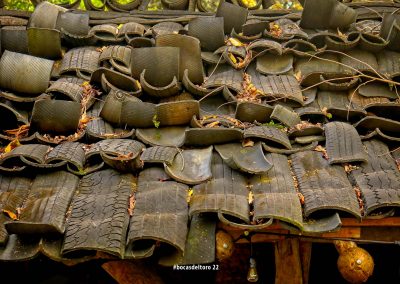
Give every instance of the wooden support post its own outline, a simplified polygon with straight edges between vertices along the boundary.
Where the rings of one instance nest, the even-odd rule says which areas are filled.
[[[311,260],[312,246],[312,242],[302,241],[301,240],[299,244],[300,246],[300,255],[302,267],[302,274],[303,284],[307,284],[309,280],[309,275]]]
[[[114,261],[110,261],[102,264],[102,268],[112,277],[115,279],[118,284],[129,284],[133,283],[152,284],[162,284],[164,283],[154,267],[138,262],[127,261],[123,260],[118,260]]]
[[[295,238],[290,238],[283,240],[279,241],[274,244],[275,248],[275,265],[276,269],[275,280],[275,284],[303,284],[302,264],[301,264],[299,239]]]

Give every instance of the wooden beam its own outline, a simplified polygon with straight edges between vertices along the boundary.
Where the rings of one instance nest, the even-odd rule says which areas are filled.
[[[361,236],[361,228],[357,227],[344,227],[342,228],[336,232],[325,233],[320,235],[319,236],[319,237],[326,238],[350,238],[359,239]]]
[[[276,268],[275,279],[275,283],[280,284],[303,284],[303,280],[302,267],[300,256],[299,241],[298,239],[291,238],[276,242],[274,246],[275,254],[275,264]]]
[[[398,217],[386,217],[388,218],[376,219],[365,219],[361,221],[356,220],[358,219],[352,218],[343,218],[341,219],[342,223],[342,227],[394,227],[400,227],[400,218]]]
[[[361,228],[361,237],[363,240],[380,241],[390,241],[388,242],[400,241],[400,229],[395,227],[382,227],[378,228],[365,227]]]
[[[366,219],[359,221],[354,218],[341,218],[342,224],[342,229],[346,227],[400,227],[400,217],[387,217],[389,218],[377,219]],[[279,221],[275,221],[272,225],[260,231],[263,232],[267,232],[279,230],[282,231],[287,231],[281,226]],[[218,228],[231,232],[239,232],[243,233],[244,230],[240,228],[230,226],[222,223],[218,223]]]

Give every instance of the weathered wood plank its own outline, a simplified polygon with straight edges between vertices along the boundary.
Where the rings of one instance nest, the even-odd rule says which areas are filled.
[[[312,246],[312,242],[306,241],[300,241],[299,246],[300,244],[300,255],[302,267],[302,274],[303,284],[307,284],[309,280],[309,276],[311,261]]]
[[[376,228],[365,227],[361,228],[361,239],[365,240],[378,241],[387,241],[391,242],[396,241],[400,241],[400,231],[398,228],[392,227],[382,227]]]
[[[299,239],[286,239],[281,241],[280,241],[275,244],[275,262],[276,270],[275,279],[275,283],[284,284],[303,284],[302,266],[301,262],[299,244]]]
[[[346,227],[342,228],[338,231],[337,232],[325,233],[321,235],[320,236],[320,237],[325,238],[355,238],[357,239],[361,237],[361,229],[358,227]]]
[[[398,217],[387,217],[389,218],[377,219],[365,219],[360,222],[357,220],[353,218],[343,218],[341,219],[342,223],[342,227],[350,227],[348,226],[354,227],[358,226],[359,227],[400,227],[400,218]]]

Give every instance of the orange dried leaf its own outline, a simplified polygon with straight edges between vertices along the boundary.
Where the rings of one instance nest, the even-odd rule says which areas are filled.
[[[220,122],[218,121],[216,121],[205,125],[206,128],[214,128],[219,126]]]
[[[329,158],[327,154],[327,152],[325,148],[320,145],[319,145],[313,150],[319,152],[321,152],[322,153],[324,158],[328,160]]]
[[[81,117],[79,121],[80,126],[81,125],[86,124],[92,120],[93,120],[93,117],[90,117],[85,114],[87,113],[84,113]]]
[[[260,96],[263,96],[264,94],[263,92],[257,89],[251,81],[251,77],[249,74],[245,73],[243,75],[243,81],[242,83],[243,91],[238,94],[237,97],[238,101],[244,101],[257,102],[257,103],[261,102]]]
[[[2,209],[3,213],[13,220],[19,220],[19,218],[17,214],[9,210],[7,210],[3,209],[3,211]]]
[[[364,203],[362,199],[362,194],[360,188],[357,186],[355,186],[354,189],[355,192],[358,200],[359,206],[361,213],[364,213]]]
[[[128,160],[133,158],[133,152],[131,152],[127,154],[118,154],[117,158],[123,160]]]
[[[306,204],[305,203],[305,199],[302,193],[299,192],[297,193],[301,204],[302,205]]]
[[[291,129],[291,130],[295,129],[297,130],[301,130],[305,129],[309,127],[317,126],[321,126],[321,124],[319,123],[314,124],[307,121],[300,121],[302,122],[296,125],[292,128]]]
[[[354,166],[350,164],[346,163],[345,165],[344,163],[344,168],[346,173],[349,173],[353,171],[354,170],[358,169],[358,167],[356,166]]]
[[[17,138],[23,137],[26,136],[29,130],[30,125],[23,125],[16,129],[6,130],[5,129],[5,133],[8,135],[11,135],[16,137]]]
[[[270,32],[273,36],[278,37],[280,37],[282,34],[282,30],[280,26],[278,24],[274,23],[270,23]]]

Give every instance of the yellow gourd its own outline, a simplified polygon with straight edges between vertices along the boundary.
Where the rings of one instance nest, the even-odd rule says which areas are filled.
[[[339,253],[339,257],[337,263],[338,269],[344,279],[350,283],[354,284],[365,283],[368,279],[373,273],[374,267],[374,262],[372,256],[364,249],[358,247],[355,242],[339,241],[334,242],[336,248]]]
[[[222,261],[228,258],[233,254],[234,248],[234,244],[231,236],[227,233],[225,231],[219,230],[216,234],[216,256],[219,261]]]

